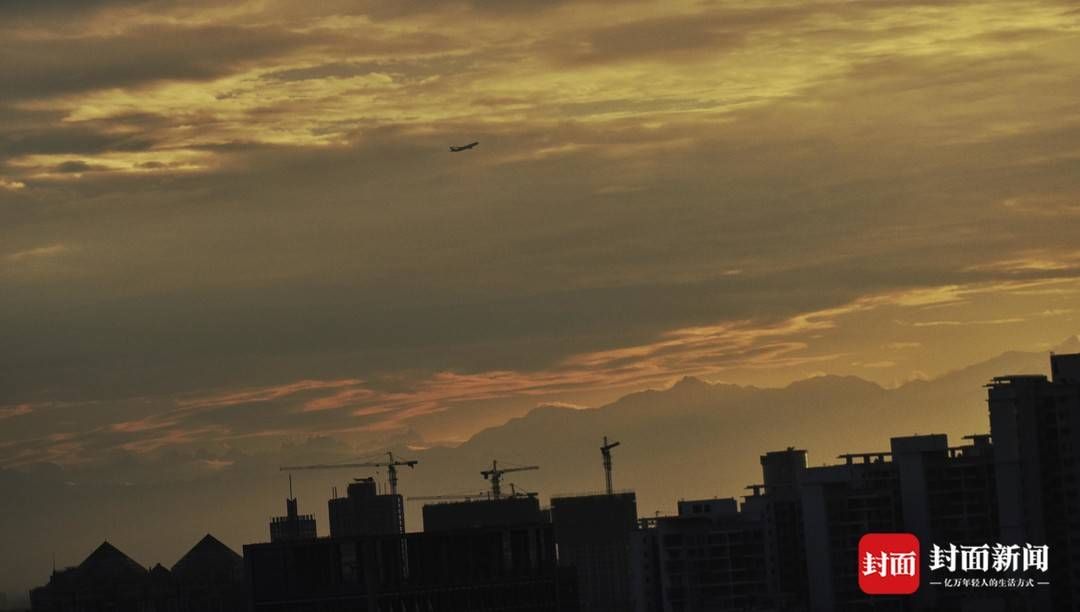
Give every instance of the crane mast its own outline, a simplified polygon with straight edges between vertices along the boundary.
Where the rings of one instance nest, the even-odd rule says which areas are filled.
[[[612,465],[612,459],[611,450],[621,444],[617,441],[609,443],[606,435],[603,439],[603,444],[600,448],[602,455],[604,471],[605,471],[606,491],[608,495],[613,495]]]

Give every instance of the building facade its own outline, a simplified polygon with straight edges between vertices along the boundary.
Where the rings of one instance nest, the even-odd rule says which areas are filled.
[[[637,510],[636,497],[633,492],[557,497],[552,498],[551,515],[560,566],[573,568],[577,575],[581,609],[597,612],[622,612],[630,610],[630,557],[631,535],[637,527]]]
[[[807,451],[790,447],[785,450],[769,452],[760,457],[763,476],[762,484],[748,486],[752,493],[743,502],[743,512],[756,516],[764,527],[764,540],[768,587],[773,607],[778,610],[804,610],[808,596],[807,560],[805,544],[805,532],[801,499],[801,483],[806,470]]]
[[[639,611],[676,612],[703,612],[717,610],[761,610],[770,605],[765,554],[764,529],[758,517],[739,512],[738,502],[733,498],[679,501],[677,516],[650,519],[634,537],[634,608]]]
[[[997,505],[1003,542],[1011,544],[1044,544],[1049,546],[1049,589],[1041,590],[1039,604],[1059,610],[1080,610],[1080,354],[1051,356],[1051,379],[1041,376],[1008,376],[995,378],[988,386],[988,403],[996,460]]]

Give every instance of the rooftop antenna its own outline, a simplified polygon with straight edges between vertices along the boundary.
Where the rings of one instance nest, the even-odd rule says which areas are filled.
[[[289,481],[289,498],[292,499],[294,498],[293,491],[293,486],[291,472],[288,477]]]
[[[609,443],[606,435],[603,439],[603,444],[600,449],[602,454],[604,471],[605,471],[606,489],[607,495],[613,495],[612,469],[612,461],[611,450],[621,444],[617,441]]]

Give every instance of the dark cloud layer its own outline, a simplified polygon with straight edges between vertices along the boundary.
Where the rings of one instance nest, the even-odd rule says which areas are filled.
[[[183,27],[145,26],[117,35],[104,34],[68,37],[45,41],[32,37],[10,40],[3,44],[4,53],[0,57],[0,70],[5,76],[5,99],[29,99],[92,90],[134,86],[166,80],[200,80],[228,74],[240,63],[254,59],[269,59],[294,49],[305,42],[305,38],[278,27],[238,26],[187,26]]]

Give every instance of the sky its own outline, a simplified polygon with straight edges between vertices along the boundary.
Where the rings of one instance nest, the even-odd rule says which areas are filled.
[[[159,2],[154,0],[0,1],[0,468],[99,465],[174,452],[256,452],[328,437],[365,454],[389,445],[453,445],[544,403],[589,407],[687,376],[769,387],[820,374],[854,375],[888,386],[934,376],[1008,350],[1046,350],[1080,331],[1080,14],[1072,1],[979,2],[856,1],[546,2],[479,0],[456,2]],[[477,149],[452,154],[447,147],[474,141]],[[205,459],[206,470],[219,469],[228,459]]]

